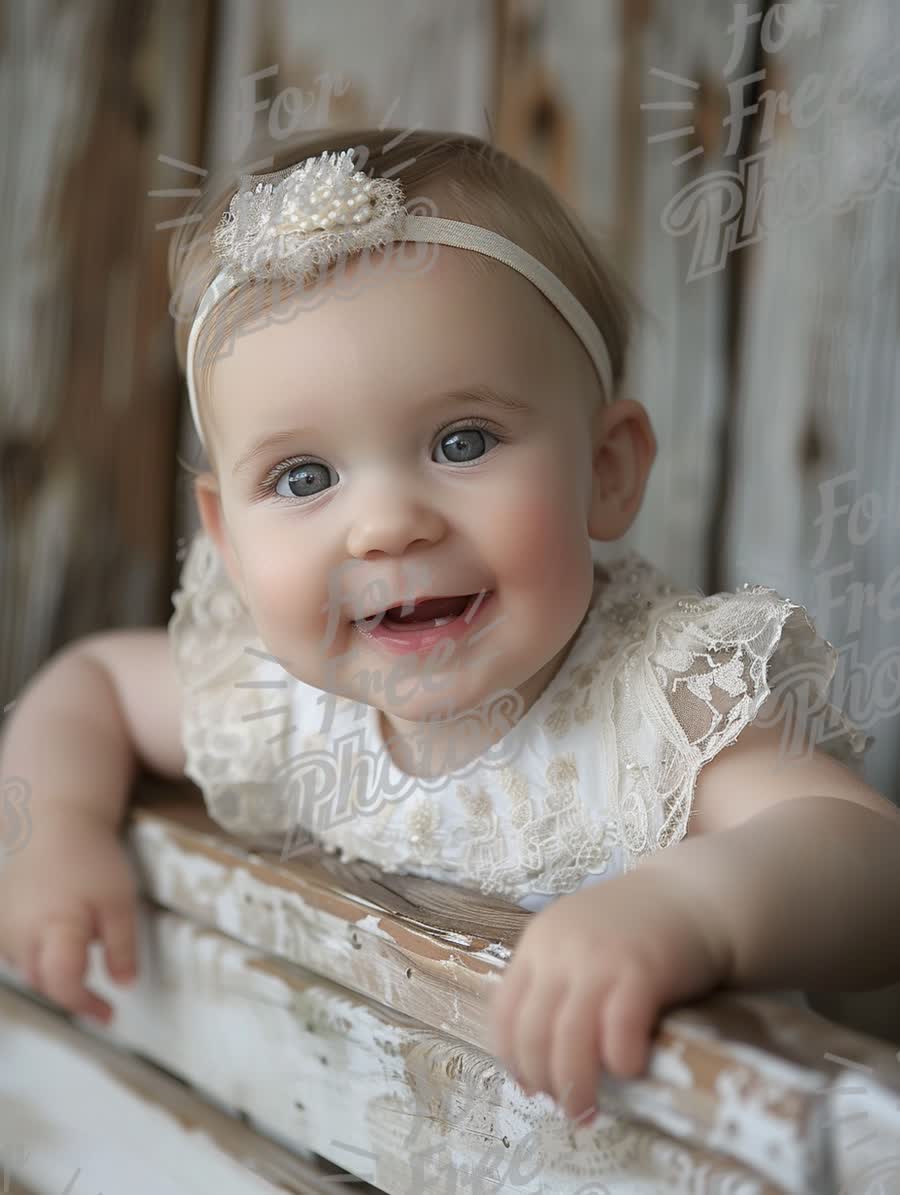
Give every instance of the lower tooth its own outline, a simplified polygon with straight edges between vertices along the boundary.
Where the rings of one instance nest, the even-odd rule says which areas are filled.
[[[454,621],[454,615],[428,620],[424,620],[417,622],[393,622],[398,629],[406,630],[411,629],[435,629]]]

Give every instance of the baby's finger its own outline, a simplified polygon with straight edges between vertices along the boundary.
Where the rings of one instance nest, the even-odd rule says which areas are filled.
[[[572,987],[557,1017],[551,1053],[550,1071],[553,1097],[569,1118],[576,1118],[596,1104],[596,1091],[600,1067],[598,1032],[599,1013],[605,999],[605,993],[595,985]]]
[[[514,1070],[514,1037],[513,1030],[520,1005],[530,981],[530,970],[524,960],[519,960],[519,965],[510,964],[493,995],[489,1011],[490,1028],[493,1052],[509,1068]]]
[[[623,1078],[636,1077],[643,1073],[647,1066],[650,1040],[660,1009],[660,1001],[652,985],[639,970],[623,969],[609,995],[601,1032],[603,1060],[610,1071]]]
[[[551,1049],[555,1034],[555,1024],[561,1002],[565,998],[567,984],[562,976],[551,974],[534,980],[523,1000],[514,1030],[514,1051],[515,1069],[523,1078],[526,1090],[551,1092],[552,1082],[550,1067]]]
[[[112,1014],[111,1007],[88,990],[83,983],[87,959],[87,949],[93,934],[91,925],[87,916],[63,922],[54,920],[44,928],[37,956],[37,969],[41,989],[51,998],[71,1011],[95,1016],[107,1021]]]
[[[99,930],[104,946],[107,971],[113,980],[124,981],[134,978],[136,974],[136,945],[135,910],[131,904],[124,905],[112,905],[99,911]]]

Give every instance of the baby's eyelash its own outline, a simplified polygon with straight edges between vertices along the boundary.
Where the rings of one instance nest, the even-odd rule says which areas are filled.
[[[487,430],[500,442],[504,442],[505,438],[499,429],[489,421],[479,417],[473,417],[468,419],[459,420],[445,427],[439,425],[432,434],[432,440],[438,437],[442,438],[456,431],[471,427]]]
[[[285,459],[269,470],[262,479],[254,494],[257,499],[274,496],[279,499],[283,496],[275,494],[275,486],[282,475],[286,472],[307,463],[320,463],[317,458],[309,456],[299,456]],[[472,427],[486,430],[500,443],[506,442],[506,438],[496,426],[489,421],[478,417],[458,421],[445,427],[439,425],[432,434],[431,439],[442,438],[456,431]],[[283,499],[296,504],[301,500]]]
[[[307,463],[319,463],[315,457],[289,457],[268,471],[261,481],[254,494],[254,498],[262,498],[270,496],[281,497],[275,493],[275,486],[282,475],[286,472]]]

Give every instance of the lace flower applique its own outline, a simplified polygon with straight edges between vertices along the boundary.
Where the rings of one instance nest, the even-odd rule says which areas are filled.
[[[758,586],[730,593],[680,598],[653,611],[645,642],[630,645],[617,678],[614,705],[622,775],[613,795],[626,854],[626,871],[643,855],[671,845],[685,835],[698,771],[749,724],[782,724],[785,753],[810,752],[817,744],[843,762],[853,764],[873,742],[828,700],[827,692],[836,671],[837,654],[833,646],[817,634],[805,610],[772,590]],[[831,729],[824,742],[817,732],[825,720]]]

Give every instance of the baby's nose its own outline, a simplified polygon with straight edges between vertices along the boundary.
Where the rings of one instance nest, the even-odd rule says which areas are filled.
[[[383,555],[398,556],[417,545],[424,546],[438,542],[445,534],[445,520],[429,503],[396,492],[392,494],[381,494],[362,503],[347,538],[347,551],[350,556],[362,559]]]

